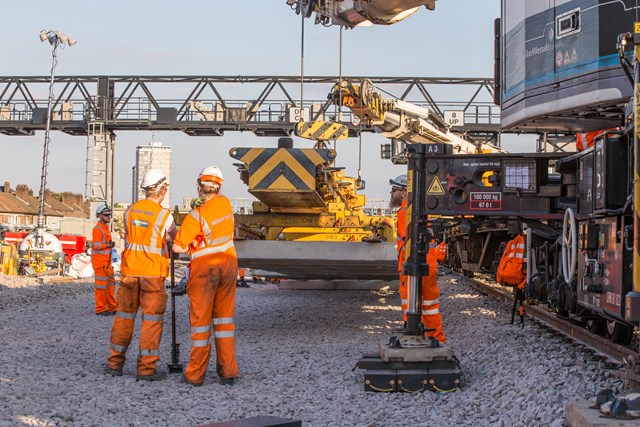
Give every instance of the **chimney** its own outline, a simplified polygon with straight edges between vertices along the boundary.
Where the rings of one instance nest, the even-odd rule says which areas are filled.
[[[10,183],[9,181],[5,181],[3,189],[4,194],[5,193],[9,193],[10,191]]]
[[[19,197],[23,198],[30,195],[30,192],[32,195],[32,190],[30,190],[28,186],[23,184],[19,184],[16,188],[16,195]]]

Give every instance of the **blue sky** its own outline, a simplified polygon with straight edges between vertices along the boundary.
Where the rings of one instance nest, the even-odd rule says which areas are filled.
[[[57,75],[300,75],[300,18],[281,0],[210,1],[198,0],[169,1],[112,0],[108,2],[59,0],[3,1],[3,42],[0,48],[0,73],[6,76],[49,75],[52,48],[38,39],[39,29],[56,29],[77,38],[78,44],[60,52]],[[343,75],[438,77],[493,77],[493,21],[499,14],[500,0],[437,0],[435,11],[421,10],[415,15],[396,25],[353,29],[343,32]],[[131,168],[134,162],[136,146],[154,140],[173,146],[172,204],[179,204],[183,196],[194,194],[196,173],[207,164],[216,164],[223,170],[226,179],[223,192],[230,197],[249,197],[227,153],[234,146],[276,146],[276,138],[259,138],[243,133],[227,133],[223,138],[193,137],[177,132],[119,132],[116,138],[115,201],[129,201],[131,196]],[[29,184],[34,190],[39,187],[44,132],[31,137],[0,136],[3,154],[0,158],[0,181]],[[86,138],[54,132],[52,136],[48,188],[84,192]],[[308,19],[305,25],[305,75],[339,75],[339,28],[318,26]],[[388,179],[403,172],[403,168],[379,158],[380,144],[388,141],[378,135],[364,135],[362,176],[367,183],[366,196],[371,199],[388,198]],[[338,165],[346,167],[347,175],[357,175],[358,140],[350,139],[338,145]],[[296,139],[296,147],[310,146],[308,142]]]

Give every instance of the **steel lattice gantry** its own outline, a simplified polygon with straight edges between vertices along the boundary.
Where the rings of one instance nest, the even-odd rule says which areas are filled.
[[[100,122],[107,133],[122,130],[179,130],[191,135],[222,136],[225,131],[250,131],[259,136],[290,136],[302,112],[308,120],[320,119],[336,121],[340,118],[350,129],[350,136],[356,136],[361,132],[373,132],[372,128],[352,125],[349,111],[344,107],[341,112],[326,97],[340,78],[336,76],[304,76],[304,100],[300,100],[300,76],[62,76],[55,79],[52,129],[76,135],[87,135],[90,123]],[[446,111],[464,111],[464,125],[451,128],[472,138],[496,142],[499,131],[499,108],[493,104],[493,80],[483,78],[425,78],[403,77],[368,77],[388,98],[396,98],[432,109],[442,114]],[[0,133],[11,135],[30,135],[45,128],[48,76],[32,77],[6,77],[0,77]],[[365,77],[345,76],[344,80],[355,82],[362,81]]]

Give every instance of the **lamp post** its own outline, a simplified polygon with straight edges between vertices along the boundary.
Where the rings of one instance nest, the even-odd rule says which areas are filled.
[[[39,207],[36,234],[36,248],[40,249],[44,248],[44,239],[45,223],[44,206],[48,161],[50,138],[50,131],[52,115],[53,93],[53,88],[55,76],[55,68],[57,64],[57,47],[66,45],[71,46],[75,45],[77,41],[67,35],[55,30],[40,30],[39,37],[42,42],[48,41],[53,46],[52,57],[52,64],[50,74],[49,94],[47,106],[47,112],[45,133],[43,158],[39,199]]]

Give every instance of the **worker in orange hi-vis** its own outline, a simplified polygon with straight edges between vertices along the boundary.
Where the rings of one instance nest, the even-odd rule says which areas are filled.
[[[407,236],[407,176],[403,174],[389,181],[391,187],[389,208],[398,208],[396,224],[398,257],[399,284],[399,292],[401,301],[402,317],[406,327],[408,304],[408,281],[407,276],[403,275],[403,266],[405,259]],[[437,251],[434,243],[430,243],[427,259],[429,267],[429,275],[422,278],[422,313],[421,320],[427,330],[426,334],[433,337],[440,342],[445,343],[446,339],[442,326],[442,319],[439,310],[439,291],[437,281]]]
[[[92,266],[94,271],[95,281],[94,293],[95,297],[95,311],[96,315],[107,316],[114,315],[116,311],[115,291],[116,283],[112,261],[112,249],[115,245],[109,229],[112,213],[110,209],[106,204],[101,204],[96,211],[96,215],[99,220],[93,229],[92,234],[91,259]]]
[[[191,338],[192,342],[189,362],[184,374],[187,382],[196,386],[202,385],[210,359],[212,331],[215,340],[217,373],[222,384],[233,385],[238,376],[238,368],[235,356],[235,335],[234,312],[238,266],[235,248],[233,243],[234,225],[234,216],[230,201],[219,193],[223,182],[222,172],[215,166],[209,166],[201,171],[197,181],[198,194],[205,202],[194,208],[185,218],[173,244],[173,251],[177,253],[190,252],[191,270],[187,291],[190,303]]]
[[[131,205],[124,214],[125,248],[122,255],[120,287],[117,294],[117,310],[111,333],[110,344],[110,353],[106,374],[121,376],[125,360],[125,354],[131,342],[136,314],[140,308],[142,315],[139,350],[139,356],[137,362],[137,380],[156,381],[166,377],[166,372],[156,371],[156,364],[160,358],[159,350],[167,299],[165,280],[168,274],[169,252],[167,237],[173,238],[177,232],[172,214],[160,205],[166,195],[169,184],[164,173],[159,169],[150,169],[143,177],[141,185],[146,198]]]
[[[399,293],[401,302],[402,318],[406,325],[406,317],[408,300],[407,279],[403,274],[403,266],[405,259],[406,226],[407,224],[406,218],[407,200],[407,176],[404,174],[388,181],[392,185],[390,193],[389,208],[393,209],[397,208],[396,217],[396,234],[397,236],[396,245],[398,253]]]

